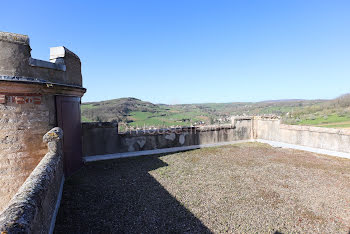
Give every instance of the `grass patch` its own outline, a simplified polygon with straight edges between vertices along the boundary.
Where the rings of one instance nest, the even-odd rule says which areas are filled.
[[[300,125],[318,125],[332,123],[339,123],[347,121],[350,121],[350,117],[345,116],[331,115],[326,118],[322,117],[319,116],[314,119],[304,119],[297,123]]]
[[[91,104],[83,104],[82,103],[81,108],[82,111],[87,109],[91,109],[95,108],[95,106]]]
[[[88,117],[82,116],[81,118],[81,122],[94,122],[92,120],[87,118]]]
[[[350,124],[349,123],[345,124],[340,123],[338,124],[324,125],[319,126],[319,127],[334,128],[350,128]]]
[[[136,121],[144,120],[148,118],[153,117],[151,116],[155,114],[154,113],[148,112],[131,112],[130,114],[130,118],[134,119]]]
[[[128,124],[134,126],[164,126],[166,127],[179,125],[182,126],[187,126],[197,121],[208,121],[208,117],[199,112],[195,111],[185,112],[181,112],[178,110],[174,110],[171,112],[167,110],[161,110],[163,111],[158,111],[154,113],[148,112],[139,112],[141,111],[134,112],[130,112],[129,120],[130,119],[134,121]],[[182,121],[185,119],[190,121]]]

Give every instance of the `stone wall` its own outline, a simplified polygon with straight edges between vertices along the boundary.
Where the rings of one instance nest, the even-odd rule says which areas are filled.
[[[302,146],[339,152],[350,153],[350,130],[344,129],[337,129],[316,127],[308,126],[286,125],[281,123],[280,119],[276,118],[266,118],[256,117],[254,121],[256,132],[256,138],[264,140],[273,141]]]
[[[117,124],[107,123],[83,123],[83,138],[84,156],[92,156],[128,152],[169,148],[196,145],[201,145],[225,142],[231,142],[243,140],[250,140],[277,142],[294,145],[337,152],[350,153],[350,130],[342,129],[332,129],[307,126],[283,125],[278,117],[237,117],[233,118],[232,125],[196,127],[186,127],[174,129],[160,129],[141,131],[134,131],[122,133],[118,133],[118,128]],[[338,156],[341,154],[330,154]],[[322,153],[331,153],[324,151]]]
[[[119,152],[120,142],[118,135],[118,123],[102,122],[97,122],[95,123],[82,123],[82,128],[83,150],[83,155],[86,156],[96,155],[109,154]]]
[[[48,147],[49,151],[36,167],[20,188],[4,211],[0,213],[0,233],[48,233],[53,230],[55,218],[58,206],[58,200],[62,191],[64,178],[63,171],[63,165],[61,144],[61,140],[63,136],[62,130],[58,128],[54,128],[44,136],[44,141],[48,143]]]
[[[0,211],[5,206],[35,167],[36,167],[47,151],[45,145],[42,141],[42,137],[50,128],[54,127],[56,121],[55,116],[54,105],[49,105],[51,102],[54,104],[53,96],[45,96],[41,98],[41,104],[37,104],[29,103],[21,105],[12,102],[8,102],[5,106],[0,104],[0,191]]]
[[[251,118],[236,118],[233,124],[218,126],[192,127],[187,127],[168,129],[143,130],[118,133],[118,128],[116,124],[108,123],[83,123],[83,149],[84,156],[88,156],[109,154],[127,152],[168,148],[185,146],[209,144],[224,142],[230,142],[242,140],[247,140],[251,139],[252,129]]]
[[[3,209],[19,188],[45,155],[46,151],[45,146],[42,142],[42,137],[48,130],[57,125],[57,116],[55,98],[56,95],[71,96],[81,97],[86,90],[80,86],[82,85],[80,66],[80,60],[75,54],[63,47],[57,47],[51,48],[50,55],[50,61],[44,61],[31,58],[31,50],[28,36],[19,34],[0,32],[0,199],[0,211]]]
[[[0,76],[5,77],[14,77],[27,78],[35,80],[42,80],[54,83],[65,84],[82,87],[81,63],[79,57],[63,46],[50,48],[50,62],[31,58],[31,50],[29,42],[29,37],[26,35],[4,32],[0,32]]]

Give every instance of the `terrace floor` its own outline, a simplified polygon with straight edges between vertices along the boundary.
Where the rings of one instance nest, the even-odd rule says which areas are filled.
[[[247,143],[220,147],[207,148],[165,155],[151,156],[95,162],[88,165],[66,181],[61,204],[56,223],[55,233],[152,233],[179,232],[195,233],[212,232],[217,233],[228,232],[232,233],[249,232],[279,233],[294,232],[350,233],[350,160],[290,149],[275,148],[259,143]]]

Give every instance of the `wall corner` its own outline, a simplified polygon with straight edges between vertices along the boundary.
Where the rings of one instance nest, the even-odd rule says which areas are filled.
[[[60,47],[54,47],[50,48],[50,62],[57,64],[65,65],[66,67],[66,74],[65,78],[68,83],[72,85],[81,86],[83,86],[82,85],[81,62],[79,57],[74,53],[63,46],[58,46]]]

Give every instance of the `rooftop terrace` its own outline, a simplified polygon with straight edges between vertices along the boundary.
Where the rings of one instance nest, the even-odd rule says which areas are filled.
[[[265,232],[269,233],[292,232],[348,233],[350,229],[350,160],[291,149],[274,148],[268,145],[259,143],[247,143],[201,149],[178,153],[103,161],[90,163],[66,181],[55,229],[55,233],[93,233],[100,232],[153,233],[176,232],[200,233],[207,232]]]
[[[118,123],[81,123],[80,107],[82,95],[87,91],[82,86],[81,63],[79,57],[64,47],[55,47],[50,50],[50,62],[32,59],[28,36],[9,33],[0,32],[0,225],[0,233],[52,233],[56,227],[56,233],[107,233],[116,232],[155,233],[178,232],[194,233],[217,232],[299,232],[348,233],[350,228],[350,130],[281,124],[281,118],[277,116],[234,116],[230,124],[200,127],[196,126],[167,129],[154,129],[118,132]],[[322,156],[315,153],[331,155],[336,157]],[[286,147],[290,149],[274,148],[270,146]],[[140,155],[148,156],[132,158]]]

